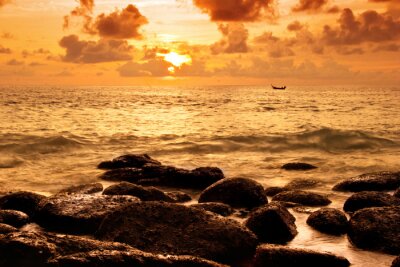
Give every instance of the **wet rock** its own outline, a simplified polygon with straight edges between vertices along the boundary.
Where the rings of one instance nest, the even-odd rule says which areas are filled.
[[[31,217],[37,212],[40,201],[46,198],[45,196],[34,193],[22,191],[14,192],[6,195],[0,198],[0,209],[5,209],[21,211],[27,214]]]
[[[199,198],[199,203],[208,202],[219,202],[227,204],[233,207],[237,207],[252,208],[260,206],[269,203],[263,189],[262,185],[255,181],[250,179],[244,178],[227,178],[222,180],[221,180],[207,188],[202,192]]]
[[[7,224],[18,228],[21,227],[26,224],[30,221],[30,219],[28,215],[20,211],[12,210],[0,210],[0,223]]]
[[[166,194],[162,191],[154,187],[145,187],[126,182],[122,182],[111,186],[105,189],[103,193],[105,195],[128,195],[136,197],[143,201],[156,201],[175,202],[175,200]]]
[[[272,197],[282,192],[289,191],[290,189],[282,187],[269,187],[265,189],[265,194],[268,196]]]
[[[204,267],[226,267],[228,266],[199,258],[188,256],[164,256],[147,253],[136,249],[131,249],[127,251],[103,250],[94,250],[89,252],[73,254],[71,255],[58,257],[50,261],[50,266],[57,267],[102,267],[107,266],[130,267],[136,266],[147,267]]]
[[[228,205],[223,203],[216,203],[218,202],[212,203],[213,202],[210,202],[206,203],[200,203],[191,205],[190,207],[196,208],[212,212],[225,217],[230,215],[233,214],[234,210]]]
[[[315,193],[297,190],[290,190],[292,191],[288,191],[280,193],[274,196],[272,200],[275,201],[281,201],[298,203],[307,206],[325,206],[330,204],[332,202],[326,197]]]
[[[398,206],[400,206],[400,199],[397,198],[386,193],[370,191],[365,191],[363,192],[359,192],[354,194],[345,201],[343,209],[347,212],[354,212],[360,209],[372,207]]]
[[[141,185],[168,186],[179,188],[184,188],[203,189],[216,182],[224,178],[223,172],[219,168],[211,167],[203,167],[191,171],[184,169],[168,166],[149,164],[147,164],[141,168],[124,168],[108,171],[101,176],[101,179],[112,181],[125,181]]]
[[[321,232],[334,235],[341,235],[347,233],[348,221],[345,215],[342,211],[336,209],[330,208],[323,208],[314,212],[308,217],[307,222],[308,225]]]
[[[92,183],[88,184],[85,184],[73,186],[67,187],[69,188],[64,189],[59,192],[61,194],[92,194],[103,191],[103,185],[100,183]]]
[[[162,202],[142,202],[132,204],[116,211],[105,218],[95,236],[102,240],[115,241],[122,242],[144,251],[159,254],[182,255],[191,255],[225,263],[232,263],[247,257],[251,257],[257,244],[257,240],[253,233],[235,221],[227,219],[202,210],[181,205]]]
[[[99,169],[111,169],[124,168],[129,167],[140,168],[147,164],[161,165],[160,161],[155,160],[148,155],[146,154],[128,154],[112,159],[114,160],[101,162],[98,166]]]
[[[118,250],[123,251],[131,249],[131,247],[124,244],[108,242],[104,242],[82,237],[59,235],[49,233],[29,232],[21,231],[2,236],[0,236],[0,266],[9,266],[38,267],[47,266],[47,260],[54,257],[82,252],[88,252],[94,250]]]
[[[294,163],[290,163],[284,164],[281,168],[285,170],[288,170],[293,171],[291,170],[298,171],[302,171],[316,169],[317,167],[313,165],[307,163],[295,162]]]
[[[278,201],[271,201],[271,203],[275,203],[280,205],[286,208],[297,208],[295,207],[305,208],[301,206],[303,205],[301,204],[292,202]]]
[[[36,219],[39,225],[50,230],[67,233],[82,234],[89,234],[96,231],[104,217],[119,208],[130,203],[139,202],[139,199],[131,196],[115,196],[97,195],[74,194],[70,195],[56,195],[41,202],[41,207],[37,214]]]
[[[318,267],[324,266],[325,267],[345,267],[350,266],[350,262],[346,258],[329,253],[319,252],[303,249],[291,248],[283,246],[271,245],[263,245],[257,248],[255,258],[254,267],[293,267],[297,266]]]
[[[393,260],[391,267],[400,267],[400,256],[399,256]]]
[[[400,198],[400,188],[398,188],[394,193],[394,195],[392,196],[399,198]]]
[[[175,200],[173,201],[177,203],[182,203],[187,202],[192,200],[192,197],[188,194],[183,192],[177,191],[174,191],[170,192],[166,192],[166,195]]]
[[[354,213],[349,222],[349,226],[348,235],[353,244],[362,249],[380,251],[391,254],[396,255],[400,254],[400,207],[381,207],[377,208],[370,208],[362,209]]]
[[[7,234],[13,232],[17,232],[18,230],[18,229],[10,225],[2,223],[0,223],[0,235],[3,234]],[[1,267],[2,265],[0,263],[0,265]],[[0,262],[1,263],[1,259]]]
[[[306,189],[313,188],[319,185],[320,183],[320,181],[312,179],[308,179],[298,178],[300,179],[295,179],[288,183],[284,188],[289,190],[293,190]]]
[[[255,210],[256,211],[251,212],[249,217],[245,224],[247,227],[255,233],[261,242],[271,243],[278,244],[283,244],[288,242],[294,238],[298,233],[296,229],[295,221],[295,217],[284,207],[278,204],[272,203]]]
[[[344,180],[333,187],[333,190],[340,191],[349,191],[353,192],[368,191],[378,191],[393,190],[397,189],[400,185],[400,172],[376,172],[374,173],[370,173],[364,174]]]

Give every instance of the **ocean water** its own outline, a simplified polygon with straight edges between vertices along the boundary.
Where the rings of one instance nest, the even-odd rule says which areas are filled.
[[[312,178],[322,183],[314,191],[326,194],[333,200],[332,206],[340,208],[349,194],[332,192],[331,187],[341,179],[367,172],[385,170],[391,171],[400,170],[400,107],[400,88],[336,87],[291,87],[284,91],[273,90],[269,87],[235,86],[205,87],[0,87],[0,190],[27,190],[47,194],[52,194],[69,185],[98,181],[98,175],[103,172],[95,168],[98,163],[125,153],[147,153],[163,163],[190,169],[201,166],[219,166],[227,177],[242,176],[254,179],[266,186],[282,186],[296,178]],[[357,250],[343,237],[333,237],[315,232],[305,224],[306,214],[295,213],[300,234],[288,245],[329,251],[346,256],[356,266],[389,266],[393,256]],[[280,169],[281,164],[293,161],[302,161],[317,165],[318,169],[308,172],[287,172]],[[189,192],[195,196],[200,192]]]

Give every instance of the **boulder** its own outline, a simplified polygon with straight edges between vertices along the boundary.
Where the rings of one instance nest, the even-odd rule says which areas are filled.
[[[99,169],[115,169],[129,167],[140,168],[147,164],[161,165],[162,164],[158,161],[150,157],[149,155],[145,154],[128,154],[112,159],[114,160],[101,162],[98,166]]]
[[[21,227],[26,224],[29,223],[30,219],[28,215],[20,211],[12,210],[0,210],[0,223],[7,224],[18,228]]]
[[[98,195],[76,194],[70,195],[58,195],[48,198],[41,202],[41,207],[37,214],[36,219],[39,225],[50,230],[67,233],[82,234],[89,234],[96,231],[104,217],[119,208],[130,203],[139,202],[139,199],[131,196],[114,196]]]
[[[102,267],[106,266],[125,267],[131,267],[135,266],[146,267],[211,267],[227,267],[227,266],[210,261],[195,257],[187,256],[166,256],[151,254],[135,249],[131,249],[126,251],[110,250],[95,250],[88,252],[80,253],[64,256],[57,257],[49,261],[50,266],[57,267]]]
[[[10,225],[2,223],[0,223],[0,235],[3,234],[7,234],[13,232],[17,232],[18,230],[18,229]],[[0,263],[0,265],[1,267],[2,265]],[[1,259],[0,262],[1,263]]]
[[[284,164],[281,168],[281,169],[293,171],[302,171],[316,169],[317,167],[313,165],[307,163],[295,162],[294,163],[290,163]]]
[[[38,206],[41,201],[47,197],[34,193],[22,191],[18,192],[14,192],[6,195],[0,198],[0,209],[7,209],[21,211],[27,214],[31,217],[34,216],[38,209]]]
[[[393,196],[398,197],[396,198],[400,198],[400,188],[399,188],[394,192]]]
[[[89,184],[75,185],[64,189],[59,192],[61,194],[92,194],[103,191],[103,185],[100,183],[91,183]]]
[[[378,207],[362,209],[354,213],[349,222],[348,236],[354,245],[362,249],[380,251],[391,254],[396,255],[400,254],[400,207]]]
[[[145,187],[126,182],[120,182],[120,183],[113,185],[109,187],[104,190],[103,195],[128,195],[136,197],[143,201],[156,201],[175,202],[175,200],[166,194],[162,191],[154,187]]]
[[[290,189],[283,187],[266,187],[264,193],[265,191],[266,196],[268,196],[272,197],[282,192],[289,191]]]
[[[400,256],[399,256],[393,260],[391,267],[400,267]]]
[[[290,182],[284,186],[284,188],[290,190],[294,190],[305,189],[314,188],[320,184],[321,182],[317,180],[312,179],[298,178],[300,179],[295,179]]]
[[[226,178],[215,183],[209,187],[204,190],[201,194],[199,198],[199,203],[208,202],[219,202],[227,204],[233,207],[239,208],[241,207],[250,209],[256,207],[269,203],[266,197],[263,186],[257,182],[253,180],[245,178]]]
[[[251,257],[255,250],[257,243],[257,239],[253,233],[235,221],[224,218],[202,210],[172,203],[158,202],[143,202],[139,203],[133,203],[110,214],[105,218],[95,236],[101,240],[122,242],[144,251],[159,254],[182,255],[190,255],[225,263],[233,263],[245,258]]]
[[[233,214],[234,211],[233,210],[229,205],[222,203],[213,202],[210,202],[206,203],[200,203],[191,205],[190,207],[201,209],[203,210],[212,212],[225,217]]]
[[[271,203],[262,207],[257,209],[250,213],[249,217],[245,223],[246,226],[257,235],[258,239],[262,242],[278,244],[283,244],[288,242],[292,240],[298,233],[296,229],[295,221],[295,217],[284,207],[278,204]]]
[[[334,235],[341,235],[347,233],[348,221],[345,215],[342,211],[336,209],[330,208],[323,208],[314,212],[308,217],[307,222],[308,225],[321,232]]]
[[[280,201],[298,203],[307,206],[325,206],[330,204],[331,202],[328,198],[319,194],[315,193],[297,190],[292,190],[290,191],[282,192],[276,195],[271,199],[274,201]]]
[[[172,191],[170,192],[166,192],[166,195],[173,199],[175,203],[182,203],[187,202],[192,200],[192,197],[188,194],[183,192],[177,191]]]
[[[346,258],[329,253],[323,252],[318,252],[310,250],[304,249],[295,248],[291,248],[283,246],[273,245],[262,245],[257,248],[254,263],[254,267],[298,267],[302,266],[313,267],[345,267],[350,266],[350,262]]]
[[[356,193],[351,196],[345,201],[343,209],[347,212],[354,212],[360,209],[372,207],[398,206],[400,206],[400,199],[393,196],[389,194],[381,192],[369,191],[360,192]]]
[[[361,191],[378,191],[393,190],[397,189],[400,185],[400,172],[377,172],[371,173],[364,174],[354,177],[347,179],[337,184],[333,188],[333,190],[340,191],[360,192]]]

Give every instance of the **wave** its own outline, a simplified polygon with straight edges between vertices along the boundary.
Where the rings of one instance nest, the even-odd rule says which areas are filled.
[[[0,169],[11,168],[13,168],[18,166],[22,164],[23,164],[24,161],[18,157],[10,156],[1,155],[0,158]]]

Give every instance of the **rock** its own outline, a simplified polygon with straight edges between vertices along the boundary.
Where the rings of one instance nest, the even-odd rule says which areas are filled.
[[[374,173],[370,173],[364,174],[354,177],[347,179],[337,184],[333,188],[333,190],[340,191],[349,191],[353,192],[368,191],[378,191],[393,190],[397,189],[400,185],[400,172],[376,172]]]
[[[38,267],[47,266],[47,260],[54,257],[82,252],[88,252],[94,250],[114,250],[125,251],[133,248],[124,244],[107,242],[103,242],[87,238],[72,236],[58,235],[49,233],[29,232],[21,231],[2,236],[0,236],[0,266],[9,266]]]
[[[125,243],[144,251],[159,254],[182,255],[190,255],[225,263],[232,263],[253,255],[257,244],[257,240],[253,233],[235,221],[227,219],[202,210],[181,205],[162,202],[143,202],[139,203],[133,203],[120,209],[109,215],[104,219],[95,236],[101,240],[116,241]]]
[[[264,192],[265,192],[266,195],[272,197],[282,192],[289,191],[290,189],[282,187],[270,187],[266,188]]]
[[[17,232],[18,230],[18,229],[10,225],[2,223],[0,223],[0,235],[3,234],[7,234],[13,232]],[[2,265],[1,264],[1,259],[0,261],[0,266],[4,266]]]
[[[400,267],[400,256],[399,256],[393,260],[391,267]]]
[[[40,202],[47,197],[34,193],[22,191],[14,192],[6,195],[0,198],[0,209],[7,209],[21,211],[27,214],[32,218],[37,211]]]
[[[225,217],[230,215],[234,212],[232,208],[228,205],[223,203],[216,203],[218,202],[212,203],[214,202],[210,202],[206,203],[200,203],[191,205],[190,207],[196,208],[212,212]]]
[[[112,159],[114,160],[101,162],[98,166],[99,169],[113,169],[129,167],[140,168],[147,164],[162,165],[159,161],[152,159],[149,155],[145,154],[128,154]]]
[[[298,207],[301,208],[305,208],[302,205],[302,204],[292,202],[278,201],[271,201],[271,203],[278,204],[286,208],[294,208]]]
[[[362,249],[380,251],[391,254],[396,255],[400,254],[400,207],[378,207],[362,209],[354,213],[349,222],[349,226],[348,235],[353,244]]]
[[[284,207],[278,204],[271,203],[255,210],[256,211],[251,212],[249,217],[245,224],[249,229],[255,233],[261,242],[271,243],[278,244],[283,244],[288,242],[294,238],[298,233],[296,229],[295,221],[295,217]]]
[[[141,168],[122,168],[108,171],[101,176],[101,179],[112,181],[125,181],[141,185],[168,186],[179,188],[184,188],[203,189],[216,182],[224,178],[224,174],[219,168],[213,167],[203,167],[191,171],[184,169],[168,166],[150,164],[146,164]]]
[[[104,217],[119,208],[127,204],[135,202],[139,202],[139,199],[131,196],[114,196],[98,195],[76,194],[70,195],[56,195],[45,200],[41,203],[41,207],[37,214],[36,219],[39,225],[50,230],[67,233],[84,234],[89,234],[96,231]]]
[[[233,207],[242,207],[251,209],[268,203],[267,197],[265,195],[263,186],[257,182],[253,180],[245,178],[227,178],[222,180],[221,180],[207,188],[202,192],[199,198],[199,203],[208,202],[219,202],[227,204]]]
[[[154,187],[145,187],[126,182],[122,182],[111,186],[105,189],[103,193],[105,195],[128,195],[136,197],[143,201],[156,201],[175,202],[175,200],[166,194],[162,191]]]
[[[170,192],[166,192],[166,195],[175,200],[173,201],[177,203],[182,203],[187,202],[192,200],[192,197],[186,193],[178,191],[172,191]]]
[[[308,179],[298,178],[300,179],[295,179],[288,183],[284,188],[289,190],[293,190],[306,189],[313,188],[319,185],[320,183],[320,181],[312,179]]]
[[[330,204],[332,202],[326,197],[315,193],[297,190],[292,190],[290,191],[282,192],[276,195],[272,198],[273,201],[277,201],[292,202],[301,204],[307,206],[325,206]]]
[[[0,210],[0,223],[7,224],[18,228],[21,227],[26,224],[29,223],[30,219],[28,215],[20,211],[12,210]]]
[[[386,193],[370,191],[365,191],[363,192],[359,192],[354,194],[345,201],[343,209],[347,212],[354,212],[360,209],[372,207],[398,206],[400,206],[400,199],[397,198]]]
[[[103,185],[100,183],[92,183],[88,184],[85,184],[73,186],[67,187],[69,188],[64,189],[59,192],[61,194],[92,194],[103,191]]]
[[[268,245],[262,245],[257,248],[257,251],[255,256],[254,267],[298,267],[302,266],[313,267],[345,267],[350,266],[350,262],[346,258],[339,256],[334,255],[330,253],[323,252],[319,252],[303,249],[284,247],[286,246]]]
[[[396,198],[400,198],[400,188],[399,188],[394,192],[393,196],[398,197]]]
[[[314,212],[308,217],[307,222],[308,225],[321,232],[334,235],[341,235],[347,233],[348,222],[346,217],[344,213],[339,210],[331,208],[323,208]]]
[[[106,266],[131,267],[135,266],[146,267],[214,267],[226,267],[228,266],[199,258],[188,256],[166,256],[151,254],[135,249],[131,249],[127,251],[103,250],[94,250],[89,252],[73,254],[71,255],[58,257],[50,261],[50,266],[57,267],[102,267]]]
[[[307,163],[295,162],[294,163],[290,163],[284,164],[281,168],[285,170],[288,170],[293,171],[291,170],[300,171],[316,169],[317,167],[313,165]]]

